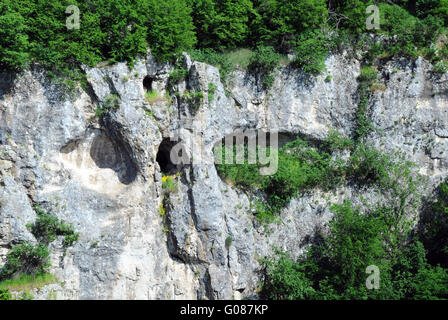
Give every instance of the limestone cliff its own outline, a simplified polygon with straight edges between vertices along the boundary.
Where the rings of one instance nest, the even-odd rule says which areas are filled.
[[[324,140],[331,128],[349,137],[354,129],[359,96],[357,78],[360,72],[360,62],[347,54],[330,56],[326,62],[326,73],[316,77],[310,77],[288,67],[277,71],[272,89],[263,90],[253,76],[242,70],[235,70],[223,85],[217,68],[184,57],[184,68],[189,71],[186,79],[177,84],[169,84],[169,74],[175,66],[158,64],[150,54],[145,59],[138,60],[132,70],[124,63],[100,68],[86,68],[88,86],[68,95],[64,87],[49,81],[39,66],[15,75],[3,74],[0,86],[0,267],[12,245],[24,241],[36,241],[25,225],[37,218],[32,205],[37,204],[73,224],[81,239],[66,251],[58,240],[52,244],[51,271],[61,281],[34,292],[35,298],[46,299],[51,291],[60,299],[223,299],[256,297],[260,278],[259,258],[271,254],[273,245],[282,248],[297,256],[303,251],[314,231],[321,229],[331,216],[328,205],[346,198],[356,199],[370,191],[347,186],[329,194],[316,190],[292,200],[281,214],[282,222],[265,227],[255,220],[249,196],[220,180],[213,162],[212,148],[225,137],[239,130],[256,129],[279,133],[282,139],[300,136],[312,141]],[[375,92],[369,102],[369,116],[378,129],[369,134],[368,140],[384,150],[400,150],[421,167],[421,173],[430,178],[430,189],[448,174],[448,75],[433,74],[431,65],[421,59],[414,62],[398,59],[381,66],[380,81],[386,89]],[[168,160],[174,141],[181,142],[185,155],[196,160],[190,165],[177,166]],[[162,169],[176,173],[177,190],[168,194],[162,188]],[[106,107],[112,96],[116,104],[99,118],[94,110]],[[147,90],[154,90],[159,95],[149,101],[144,97]],[[187,99],[194,92],[202,92],[202,100]],[[230,236],[233,243],[225,243]]]

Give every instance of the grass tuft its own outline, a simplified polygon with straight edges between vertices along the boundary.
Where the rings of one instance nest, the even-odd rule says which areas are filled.
[[[44,286],[50,284],[55,283],[59,280],[55,276],[49,273],[46,273],[38,275],[21,274],[20,276],[2,281],[0,283],[0,290],[4,290],[7,289],[11,291],[27,291],[31,290],[35,288],[40,288]]]

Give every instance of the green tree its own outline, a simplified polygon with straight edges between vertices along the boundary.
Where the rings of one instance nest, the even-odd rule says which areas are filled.
[[[299,35],[295,42],[295,52],[296,56],[294,60],[294,65],[309,74],[318,74],[325,69],[325,59],[329,52],[333,47],[334,44],[327,34],[317,29],[313,30],[308,30]]]
[[[26,23],[26,21],[20,13],[15,12],[9,8],[10,3],[7,2],[0,3],[0,64],[7,67],[18,68],[26,67],[29,63],[29,46]]]
[[[153,53],[160,59],[164,60],[172,58],[174,54],[178,54],[184,51],[191,49],[197,42],[193,22],[191,15],[191,8],[187,5],[185,0],[147,0],[144,7],[145,13],[148,19],[148,42]]]
[[[446,0],[417,0],[415,4],[415,12],[418,17],[423,18],[429,15],[440,16],[440,17],[445,19],[445,23],[446,23],[448,16],[448,1]]]
[[[333,14],[335,13],[340,14],[341,19],[338,26],[341,28],[347,29],[356,34],[361,34],[367,31],[366,28],[366,8],[370,5],[375,3],[370,0],[329,0],[329,6],[330,10]]]
[[[190,0],[190,5],[193,10],[192,14],[197,33],[199,46],[203,48],[213,48],[218,50],[231,49],[244,44],[249,34],[249,22],[255,14],[251,0],[223,0],[219,1],[207,0]]]
[[[307,277],[305,273],[304,265],[293,261],[289,254],[277,251],[277,259],[267,259],[263,260],[266,270],[266,277],[264,281],[264,292],[267,298],[271,299],[280,300],[313,299],[315,295],[315,291],[312,286],[312,282]]]
[[[282,52],[288,52],[292,50],[300,34],[305,31],[320,28],[328,17],[328,13],[325,0],[305,0],[299,1],[277,0],[261,0],[259,1],[254,1],[258,14],[256,20],[253,24],[254,32],[255,36],[263,43],[273,45]]]

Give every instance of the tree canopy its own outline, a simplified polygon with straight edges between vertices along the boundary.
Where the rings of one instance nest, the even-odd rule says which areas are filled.
[[[400,36],[399,42],[408,41],[409,45],[426,46],[448,23],[448,0],[438,0],[398,1],[396,6],[386,1],[377,1],[382,14],[381,30],[367,30],[365,26],[367,6],[374,3],[369,0],[219,0],[44,0],[3,0],[0,4],[0,64],[5,68],[20,69],[37,62],[56,70],[71,70],[81,64],[94,65],[101,61],[126,61],[130,63],[149,48],[159,59],[166,60],[183,51],[194,49],[206,49],[220,52],[239,47],[251,47],[255,49],[261,46],[270,47],[281,53],[296,52],[298,57],[296,66],[303,67],[311,64],[310,71],[318,71],[322,66],[322,59],[332,46],[331,29],[338,34],[350,34],[355,37],[366,32],[377,32]],[[70,5],[78,6],[80,14],[80,29],[70,29],[66,28],[66,20],[69,16],[65,9]],[[317,57],[313,56],[310,52],[317,52]],[[398,49],[397,54],[406,52]]]

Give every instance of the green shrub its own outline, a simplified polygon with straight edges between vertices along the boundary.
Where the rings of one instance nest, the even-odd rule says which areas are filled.
[[[119,107],[120,99],[118,95],[116,94],[111,94],[106,97],[105,98],[103,102],[103,108],[107,110],[114,109],[118,109]]]
[[[288,254],[277,251],[277,256],[273,258],[261,260],[265,267],[266,275],[263,286],[263,292],[265,297],[269,299],[280,300],[293,300],[314,299],[315,291],[310,280],[305,276],[303,265],[294,262]]]
[[[349,174],[358,181],[362,182],[362,184],[371,185],[375,184],[387,187],[391,177],[390,175],[392,166],[394,166],[394,163],[390,155],[385,154],[369,145],[363,144],[359,144],[354,152],[350,156],[350,165],[348,171]]]
[[[295,45],[295,56],[294,65],[298,68],[302,69],[305,73],[314,75],[319,74],[325,69],[325,59],[329,52],[334,47],[334,42],[325,34],[320,30],[310,30],[299,35],[299,36]]]
[[[189,105],[190,105],[193,111],[197,111],[200,108],[204,98],[203,94],[201,91],[197,91],[191,92],[186,91],[182,97],[182,100]]]
[[[243,44],[249,34],[249,23],[251,19],[255,14],[251,0],[224,0],[220,1],[206,0],[191,0],[190,5],[192,8],[192,15],[198,39],[198,45],[202,48],[212,48],[216,50],[232,49]]]
[[[247,190],[260,187],[261,185],[262,178],[259,173],[259,164],[248,164],[248,148],[245,147],[243,150],[244,162],[241,164],[235,164],[236,162],[235,156],[237,152],[237,146],[227,147],[223,144],[221,147],[221,153],[217,152],[219,150],[214,148],[215,156],[221,156],[220,163],[222,164],[217,164],[216,167],[219,175],[225,180],[232,183],[237,186]],[[232,164],[226,164],[226,154],[232,154]],[[270,151],[266,151],[267,153]]]
[[[33,244],[25,242],[23,244],[15,245],[8,254],[6,263],[1,270],[0,274],[0,278],[3,279],[9,278],[17,275],[24,274],[36,275],[45,273],[50,265],[49,260],[49,256],[50,252],[47,246],[43,244]]]
[[[264,87],[268,89],[272,86],[274,78],[272,74],[278,66],[281,56],[281,55],[277,53],[273,47],[269,46],[259,46],[254,52],[250,60],[248,67],[251,72],[255,74],[259,74],[262,78],[262,83]]]
[[[145,93],[145,98],[147,101],[147,102],[151,104],[159,100],[159,95],[157,91],[155,90],[150,90]]]
[[[0,4],[0,65],[7,66],[7,67],[20,69],[29,65],[29,46],[30,48],[29,38],[26,32],[27,29],[26,24],[26,20],[21,14],[15,13],[13,9],[3,8]],[[10,31],[14,30],[14,32]]]
[[[136,1],[128,6],[137,8],[142,7],[144,11],[136,17],[143,19],[147,32],[147,41],[152,51],[159,60],[165,61],[172,60],[174,56],[193,48],[197,41],[193,23],[191,7],[187,5],[187,1],[183,0],[148,0],[144,1]]]
[[[359,95],[359,101],[358,108],[356,114],[356,121],[355,138],[358,142],[367,135],[373,128],[372,122],[368,116],[368,104],[371,92],[372,85],[376,81],[378,77],[378,73],[375,67],[371,66],[363,66],[361,69],[360,76],[358,77],[359,83],[358,93]]]
[[[385,49],[388,56],[405,55],[414,59],[422,49],[427,49],[448,24],[446,1],[418,1],[414,6],[403,0],[398,6],[379,2],[381,17],[381,30],[365,30],[366,7],[374,2],[362,0],[332,1],[330,14],[325,0],[305,0],[299,1],[277,0],[262,1],[240,0],[224,0],[220,1],[206,0],[89,0],[72,3],[78,6],[81,14],[80,29],[67,30],[65,23],[68,16],[64,11],[69,3],[62,1],[3,0],[0,5],[0,65],[8,69],[21,69],[34,62],[39,63],[55,74],[78,78],[82,75],[80,65],[94,66],[105,61],[112,63],[125,60],[132,67],[136,57],[145,56],[148,47],[160,61],[172,61],[179,53],[197,48],[203,50],[213,49],[221,53],[243,46],[248,47],[271,46],[278,52],[286,54],[294,51],[298,54],[295,65],[310,73],[319,73],[323,68],[325,55],[333,44],[323,32],[358,42],[360,34],[370,32],[386,35],[389,42]],[[227,74],[226,66],[221,65],[222,75]],[[268,76],[266,85],[271,81]]]
[[[31,233],[41,242],[47,245],[55,240],[57,236],[64,236],[64,244],[68,246],[72,245],[76,241],[78,240],[79,234],[74,231],[74,227],[70,224],[66,224],[55,216],[54,214],[48,213],[37,207],[38,216],[35,222],[29,226]]]
[[[11,294],[8,289],[0,289],[0,301],[3,300],[12,300],[12,298]]]
[[[183,66],[183,59],[179,58],[175,62],[174,66],[174,70],[169,74],[169,78],[168,82],[170,86],[173,86],[182,81],[184,81],[188,74],[188,70],[186,70]]]
[[[258,203],[257,208],[259,212],[257,215],[261,220],[269,220],[271,216],[279,212],[298,192],[317,187],[324,189],[328,189],[340,183],[344,174],[344,163],[338,160],[333,160],[330,153],[324,152],[320,152],[316,148],[310,147],[304,140],[298,139],[281,148],[278,153],[278,169],[275,174],[268,176],[260,175],[260,163],[248,164],[248,149],[244,146],[244,163],[238,165],[234,160],[232,164],[225,164],[225,157],[226,153],[232,153],[234,159],[237,151],[237,145],[230,148],[222,146],[222,159],[221,163],[216,165],[218,173],[223,179],[232,183],[246,190],[257,189],[263,190],[267,196],[267,202],[263,204],[262,202]],[[266,150],[257,150],[257,153],[261,151],[269,155],[271,151],[269,148]]]
[[[34,298],[34,296],[28,291],[26,291],[21,294],[21,296],[16,300],[33,300]]]
[[[302,34],[310,30],[316,30],[323,26],[328,16],[326,1],[322,0],[307,0],[299,1],[277,0],[267,2],[259,1],[256,7],[258,14],[253,22],[254,36],[254,42],[259,44],[260,42],[271,45],[278,49],[280,52],[287,53],[293,49],[296,45]]]
[[[306,142],[299,139],[280,149],[278,156],[278,169],[276,173],[270,176],[264,176],[262,186],[268,197],[268,202],[273,211],[277,213],[289,202],[291,198],[297,195],[297,192],[318,187],[326,190],[335,184],[337,184],[340,179],[338,172],[338,164],[332,161],[331,155],[325,152],[321,153],[314,148],[308,146]]]
[[[385,204],[379,203],[373,205],[371,210],[362,212],[347,200],[342,204],[333,206],[334,215],[330,222],[328,235],[320,234],[320,240],[309,247],[305,255],[295,261],[288,255],[279,251],[273,256],[264,260],[266,275],[263,290],[264,296],[273,299],[354,299],[358,300],[373,299],[446,299],[448,295],[448,270],[437,266],[432,266],[427,263],[424,246],[408,230],[403,232],[402,237],[409,240],[398,245],[388,240],[394,237],[394,219],[387,219],[377,211]],[[380,288],[373,290],[367,290],[365,282],[367,277],[366,266],[376,265],[380,272]],[[380,212],[397,212],[396,208],[390,207]],[[402,213],[397,220],[407,220],[406,213]]]
[[[108,60],[112,62],[127,61],[132,65],[135,58],[146,53],[147,47],[151,47],[153,53],[161,60],[168,60],[175,54],[192,48],[196,42],[191,12],[185,0],[148,0],[140,1],[132,0],[125,2],[118,0],[89,0],[73,3],[78,6],[81,14],[80,29],[67,30],[65,23],[68,16],[64,11],[69,3],[65,1],[40,1],[20,0],[16,1],[4,0],[0,6],[0,25],[5,34],[0,42],[0,63],[12,67],[24,67],[31,61],[37,61],[51,70],[61,72],[69,72],[83,64],[94,66],[100,62]]]

